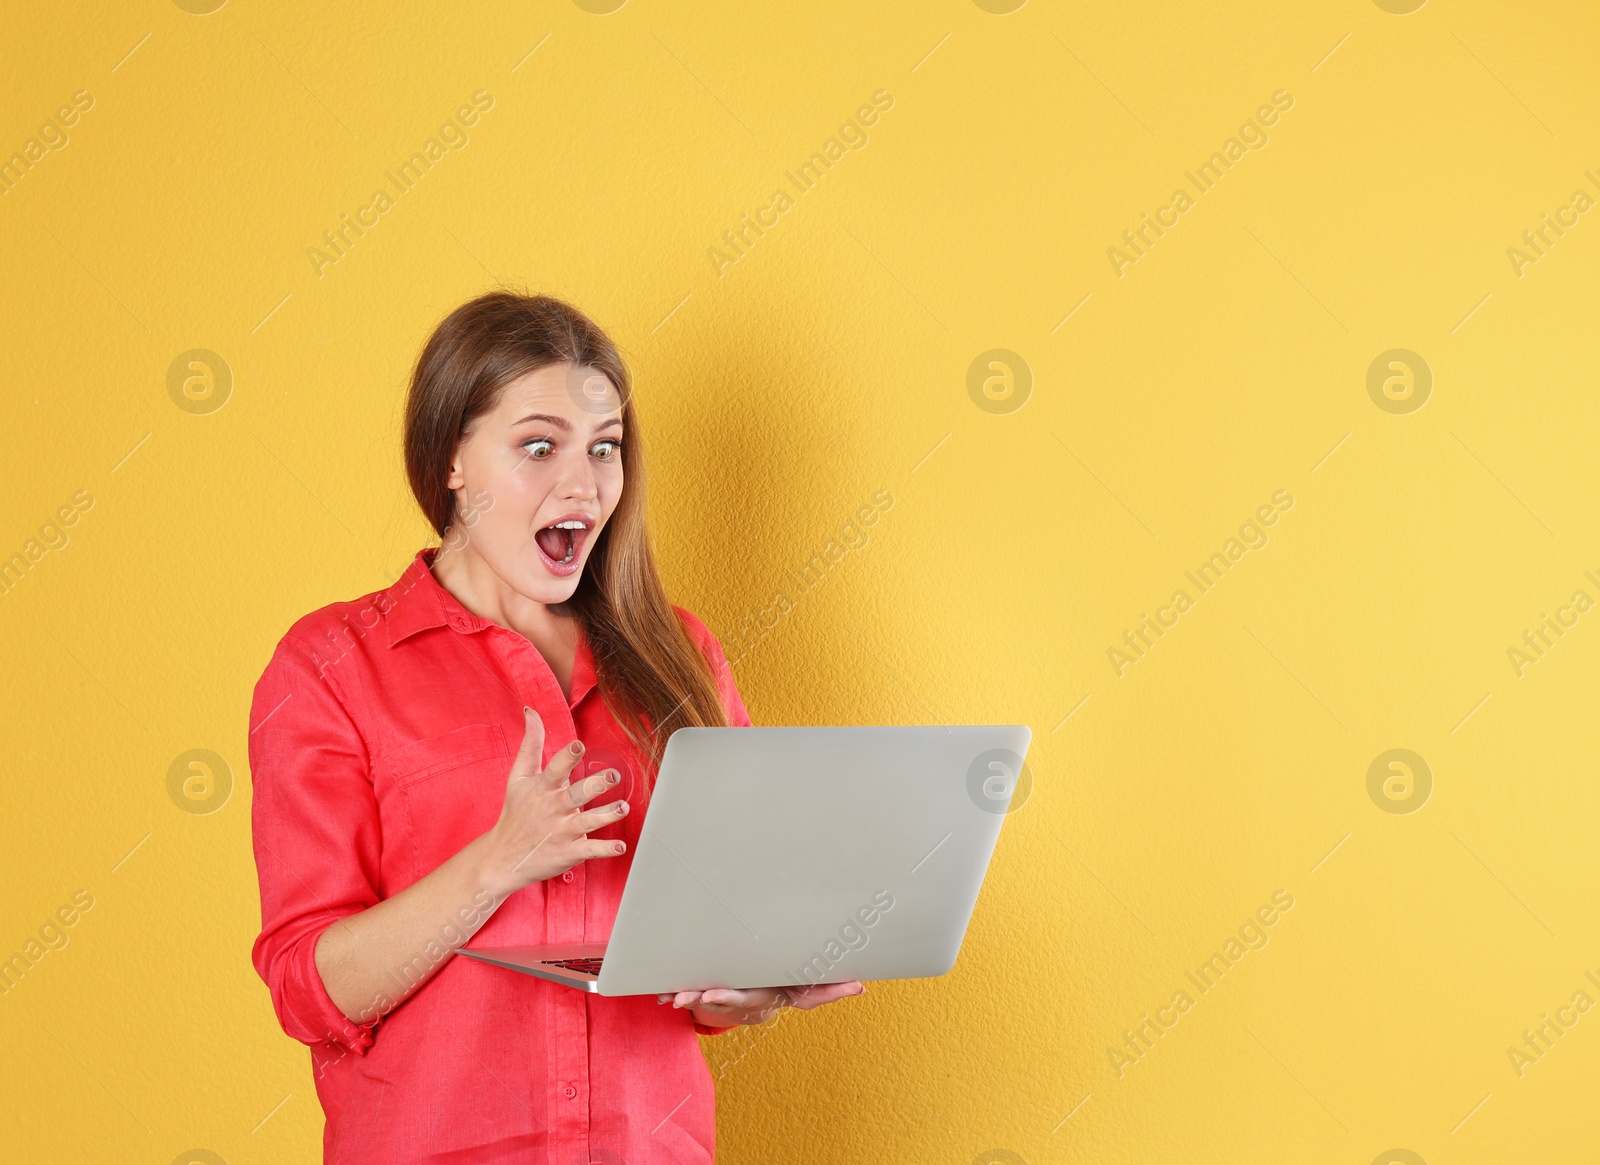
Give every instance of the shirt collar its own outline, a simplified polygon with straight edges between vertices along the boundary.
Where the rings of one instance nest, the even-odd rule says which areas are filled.
[[[447,625],[467,633],[479,630],[489,622],[466,610],[433,576],[430,567],[439,547],[428,547],[419,551],[397,581],[385,592],[390,601],[386,622],[387,641],[390,647],[413,634],[434,627]]]
[[[472,634],[496,624],[469,611],[432,575],[431,566],[439,547],[426,547],[419,551],[398,580],[386,592],[391,602],[385,622],[387,643],[391,647],[417,632],[446,625],[459,633]],[[572,677],[569,704],[574,707],[597,685],[596,671],[587,638],[580,626]]]

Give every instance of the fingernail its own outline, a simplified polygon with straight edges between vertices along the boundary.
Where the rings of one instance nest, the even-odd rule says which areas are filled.
[[[532,716],[532,709],[528,706],[524,705],[523,709],[525,716]]]
[[[629,807],[626,801],[619,801],[617,804],[619,816],[628,812]]]
[[[575,740],[570,747],[571,752],[575,755],[580,755],[584,752],[584,747],[581,741]]]
[[[616,770],[612,769],[607,771],[606,776],[606,782],[609,784],[614,784],[618,782],[620,778],[620,774]]]

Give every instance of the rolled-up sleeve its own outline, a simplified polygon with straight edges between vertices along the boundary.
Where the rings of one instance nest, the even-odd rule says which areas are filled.
[[[308,1045],[332,1045],[360,1053],[371,1044],[376,1023],[355,1024],[330,1000],[313,957],[319,936],[330,925],[379,902],[380,828],[367,747],[346,707],[305,648],[291,636],[284,637],[253,691],[248,750],[251,771],[253,843],[262,903],[262,929],[252,948],[252,963],[267,986],[279,1022],[288,1035]]]

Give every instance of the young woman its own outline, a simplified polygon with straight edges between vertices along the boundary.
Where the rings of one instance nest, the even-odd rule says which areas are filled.
[[[629,372],[611,340],[578,310],[553,298],[494,292],[459,307],[433,332],[413,372],[405,416],[405,458],[411,488],[443,546],[423,549],[392,587],[305,615],[283,637],[255,689],[250,724],[254,843],[264,918],[252,955],[286,1033],[310,1046],[329,1162],[535,1162],[556,1165],[713,1161],[715,1095],[696,1037],[768,1018],[782,1005],[807,1009],[865,990],[861,984],[678,993],[675,997],[600,997],[452,954],[481,931],[483,946],[604,940],[609,936],[665,739],[679,726],[750,725],[720,645],[692,614],[669,605],[646,538],[642,452]]]

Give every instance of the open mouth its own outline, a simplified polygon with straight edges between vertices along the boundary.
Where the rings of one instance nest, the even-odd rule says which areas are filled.
[[[535,541],[544,564],[552,573],[562,576],[571,575],[577,571],[584,546],[595,524],[594,518],[586,514],[570,514],[536,531]]]

